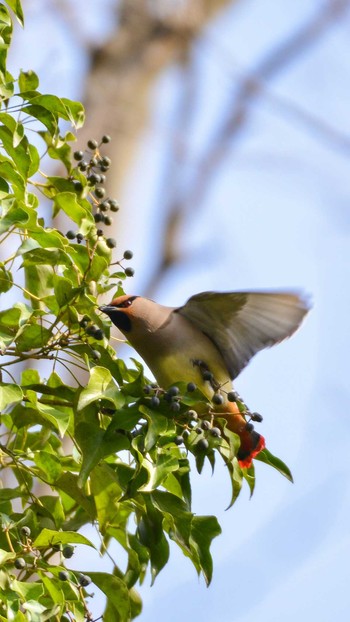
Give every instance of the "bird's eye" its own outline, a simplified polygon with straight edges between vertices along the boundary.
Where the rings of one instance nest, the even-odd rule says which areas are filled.
[[[137,297],[135,296],[136,297],[131,297],[121,303],[116,306],[119,308],[126,308],[132,305],[133,300]]]

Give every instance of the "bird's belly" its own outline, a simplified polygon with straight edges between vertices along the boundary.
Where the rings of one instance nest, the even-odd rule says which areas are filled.
[[[158,383],[161,387],[166,388],[179,382],[194,382],[208,397],[212,397],[213,391],[209,382],[202,379],[203,368],[198,364],[201,363],[211,371],[215,379],[220,385],[224,385],[225,390],[229,391],[232,384],[222,358],[217,350],[210,340],[204,337],[208,341],[204,344],[192,343],[190,348],[188,343],[177,344],[176,348],[172,345],[168,347],[164,347],[164,343],[158,350],[156,343],[153,343],[153,351],[144,354],[145,360],[155,377]]]

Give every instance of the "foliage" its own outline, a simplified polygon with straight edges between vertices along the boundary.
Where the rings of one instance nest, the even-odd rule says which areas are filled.
[[[98,297],[110,291],[120,296],[124,278],[134,272],[124,264],[133,255],[129,250],[116,262],[111,256],[116,244],[100,227],[108,227],[118,207],[116,201],[105,196],[104,181],[111,161],[103,154],[103,144],[110,140],[106,135],[99,143],[90,139],[85,152],[71,151],[76,131],[85,120],[82,104],[39,92],[39,78],[31,71],[21,71],[16,79],[6,70],[6,57],[12,34],[13,15],[23,24],[20,0],[11,0],[0,4],[1,49],[0,54],[0,152],[1,248],[10,255],[0,263],[0,339],[1,467],[5,480],[0,492],[0,620],[26,621],[62,620],[92,620],[88,607],[89,585],[91,581],[107,595],[104,621],[129,621],[141,613],[141,601],[134,587],[150,569],[152,582],[169,560],[169,539],[174,541],[209,583],[212,577],[211,540],[221,532],[215,516],[197,516],[191,512],[190,453],[194,455],[199,472],[207,459],[214,469],[216,455],[225,461],[232,484],[232,504],[237,497],[245,477],[253,492],[254,468],[242,471],[236,458],[237,436],[228,432],[224,439],[201,421],[193,408],[201,402],[206,413],[210,405],[195,388],[183,385],[169,392],[148,383],[140,365],[128,369],[109,344],[110,322],[98,312]],[[77,546],[95,547],[78,529],[94,523],[101,539],[100,554],[106,556],[113,540],[125,551],[125,568],[113,563],[113,572],[76,572],[65,567]],[[62,176],[47,175],[41,170],[50,157],[65,170]],[[266,451],[258,457],[290,477],[288,468]],[[61,230],[62,215],[72,228],[64,235]]]

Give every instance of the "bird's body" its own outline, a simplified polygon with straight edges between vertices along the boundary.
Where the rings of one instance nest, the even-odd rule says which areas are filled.
[[[299,325],[308,308],[306,304],[299,295],[291,293],[219,293],[207,292],[193,297],[181,308],[168,307],[138,296],[121,296],[101,309],[124,334],[149,367],[161,387],[166,388],[181,381],[194,382],[210,400],[216,392],[222,396],[222,404],[213,405],[212,411],[219,417],[226,419],[227,428],[239,435],[241,444],[238,456],[242,466],[250,466],[252,459],[265,445],[263,437],[250,429],[235,402],[228,401],[227,394],[232,390],[232,381],[257,351],[278,342],[292,334]]]

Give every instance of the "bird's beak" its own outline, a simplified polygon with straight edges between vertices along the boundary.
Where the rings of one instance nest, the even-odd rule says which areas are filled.
[[[116,311],[116,307],[115,307],[111,305],[103,305],[97,308],[104,313],[108,315],[111,313]]]

